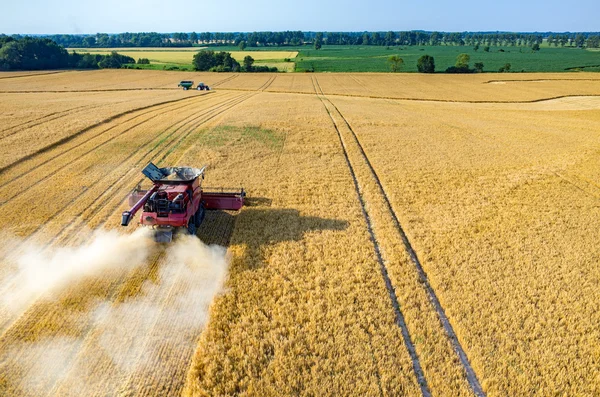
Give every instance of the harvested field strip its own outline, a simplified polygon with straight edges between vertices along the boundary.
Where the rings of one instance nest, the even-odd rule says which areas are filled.
[[[0,177],[7,171],[28,160],[32,159],[57,147],[65,144],[93,129],[104,124],[108,123],[121,117],[148,109],[152,109],[144,113],[153,112],[156,107],[193,99],[194,97],[190,98],[183,98],[161,102],[160,103],[144,106],[138,108],[125,111],[110,117],[87,127],[73,134],[63,138],[31,153],[22,157],[19,160],[0,168]],[[0,186],[1,188],[4,184]]]
[[[0,141],[9,137],[22,131],[33,127],[39,125],[71,115],[85,111],[87,111],[105,106],[109,106],[104,104],[99,104],[97,105],[85,105],[70,109],[66,111],[53,113],[21,124],[17,126],[10,127],[0,132],[3,132],[8,130],[12,130],[11,132],[0,137]],[[122,103],[127,101],[120,101],[110,104],[112,105]],[[19,126],[21,128],[14,129]]]
[[[387,208],[392,217],[406,249],[419,274],[420,280],[427,292],[429,299],[433,305],[459,359],[466,372],[468,382],[476,396],[485,396],[485,395],[475,373],[470,364],[466,354],[459,341],[453,328],[448,319],[442,306],[441,305],[437,296],[430,284],[427,276],[414,250],[403,229],[378,176],[367,156],[356,134],[348,122],[340,112],[333,102],[332,105],[352,134],[352,136],[377,185],[379,191],[385,202]]]
[[[4,76],[4,73],[0,73],[0,79],[7,79],[18,78],[36,76],[52,74],[64,73],[67,71],[55,71],[51,72],[47,72],[31,73],[15,74],[17,73],[8,76]]]
[[[386,263],[391,285],[395,290],[402,291],[399,301],[405,312],[407,332],[418,336],[413,338],[420,339],[422,334],[429,335],[416,346],[414,359],[419,359],[432,392],[448,395],[470,395],[469,388],[478,396],[484,395],[476,377],[469,379],[469,362],[459,364],[453,358],[453,340],[447,331],[435,304],[431,300],[430,292],[423,288],[421,274],[415,272],[413,252],[406,244],[408,242],[389,204],[388,199],[380,183],[351,127],[335,105],[319,90],[337,127],[357,176],[367,211],[373,224],[374,238],[378,243],[384,263]],[[406,252],[398,252],[399,247],[404,247]],[[317,78],[315,78],[316,87],[319,87]],[[425,302],[432,302],[431,306]]]
[[[415,374],[423,396],[427,397],[431,396],[423,371],[403,315],[394,289],[388,274],[387,268],[384,262],[379,245],[374,233],[371,218],[366,206],[365,200],[362,194],[362,190],[351,162],[345,142],[335,120],[331,114],[329,109],[325,103],[326,99],[315,78],[312,83],[315,84],[315,92],[325,108],[337,133],[344,154],[345,160],[353,181],[356,194],[360,204],[365,223],[373,245],[388,294],[390,298],[395,315],[396,323],[401,330],[405,346],[410,356]]]
[[[154,118],[174,110],[178,110],[193,105],[186,103],[182,105],[177,102],[188,101],[195,98],[184,98],[143,107],[124,112],[101,121],[76,132],[23,158],[19,161],[7,166],[0,170],[0,189],[8,183],[12,182],[25,176],[34,171],[36,167],[45,166],[46,164],[59,158],[87,143],[91,143],[94,139],[102,137],[108,132],[118,128],[123,124],[143,116],[147,114],[151,114],[150,118]],[[95,129],[106,124],[110,125],[114,121],[130,114],[134,114],[125,120],[119,120],[120,122],[101,130],[96,133]],[[54,153],[54,148],[59,148],[62,150],[59,154]],[[16,174],[11,180],[10,175]],[[62,147],[67,144],[72,145],[67,147]],[[88,136],[91,131],[95,133]],[[149,120],[143,119],[142,123]],[[9,169],[12,173],[8,174]],[[143,112],[139,111],[149,109]]]

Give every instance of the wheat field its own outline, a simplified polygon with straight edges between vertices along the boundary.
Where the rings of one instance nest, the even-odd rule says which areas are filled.
[[[0,73],[0,236],[0,394],[10,396],[128,395],[245,396],[315,395],[418,396],[598,395],[600,391],[599,270],[596,236],[599,226],[600,76],[592,73],[562,74],[397,75],[381,74],[223,74],[124,70]],[[150,160],[159,165],[207,166],[206,186],[243,186],[248,193],[245,207],[239,212],[209,212],[195,238],[183,238],[168,248],[151,243],[142,229],[120,227],[120,213],[127,208],[127,195],[138,183],[146,183],[140,171]],[[208,92],[177,89],[178,81],[203,81],[214,89]]]

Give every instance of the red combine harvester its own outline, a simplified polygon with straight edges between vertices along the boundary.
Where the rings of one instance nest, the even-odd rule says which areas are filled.
[[[243,205],[245,194],[244,190],[234,191],[204,191],[201,185],[204,178],[206,166],[200,169],[188,167],[173,167],[159,168],[150,162],[141,172],[152,181],[154,185],[150,190],[141,190],[137,187],[129,197],[129,202],[132,207],[129,211],[123,212],[121,226],[127,226],[139,209],[144,208],[140,218],[140,224],[154,228],[156,242],[171,242],[174,229],[181,228],[193,236],[205,217],[205,210],[239,210]]]

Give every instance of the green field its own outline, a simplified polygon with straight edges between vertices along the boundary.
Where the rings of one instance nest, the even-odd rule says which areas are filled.
[[[231,52],[240,63],[246,54],[258,53],[254,56],[257,65],[276,66],[280,71],[295,72],[390,72],[390,67],[387,59],[392,55],[399,55],[405,61],[398,72],[417,72],[416,64],[419,57],[426,54],[435,57],[436,72],[443,72],[455,63],[458,54],[467,53],[471,58],[471,68],[477,62],[483,62],[485,72],[495,72],[507,63],[511,63],[511,72],[557,72],[582,70],[596,72],[600,71],[600,51],[587,50],[576,48],[561,48],[542,46],[540,51],[534,52],[528,47],[490,47],[489,52],[485,52],[482,45],[477,52],[470,46],[405,46],[401,47],[365,46],[324,46],[319,50],[314,50],[311,46],[258,47],[248,47],[242,52],[235,46],[211,46],[210,50]],[[136,58],[145,57],[150,59],[151,65],[138,65],[141,69],[192,70],[191,58],[201,47],[173,49],[169,48],[77,49],[78,52],[88,52],[106,54],[113,50]],[[298,55],[294,59],[292,53],[297,51]],[[267,56],[264,52],[272,52],[272,56]]]
[[[416,64],[419,57],[426,54],[434,56],[437,72],[442,72],[455,64],[456,57],[461,53],[468,53],[471,58],[471,66],[476,62],[483,62],[485,71],[494,72],[507,63],[511,63],[511,72],[557,72],[581,68],[586,71],[598,71],[600,64],[600,52],[586,50],[574,48],[552,48],[544,47],[538,52],[532,52],[530,48],[520,47],[490,47],[490,52],[484,52],[483,47],[476,51],[470,46],[456,46],[396,47],[368,46],[323,46],[320,50],[308,49],[302,49],[296,59],[296,71],[333,72],[389,72],[390,68],[386,58],[392,55],[399,55],[404,61],[404,65],[400,68],[400,72],[417,72]]]

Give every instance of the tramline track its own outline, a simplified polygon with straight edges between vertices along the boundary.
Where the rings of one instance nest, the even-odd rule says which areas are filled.
[[[347,120],[335,105],[325,97],[315,77],[315,83],[321,94],[344,123],[350,132],[353,139],[360,152],[361,156],[368,168],[370,174],[375,181],[378,190],[401,238],[406,250],[418,273],[420,282],[425,290],[429,299],[437,314],[440,322],[465,372],[467,380],[471,389],[476,396],[481,397],[486,396],[463,348],[436,294],[429,281],[427,274],[424,270],[419,260],[417,255],[403,229],[379,178],[372,165],[357,135]]]
[[[322,103],[329,116],[338,136],[350,174],[351,174],[356,194],[360,203],[361,209],[366,225],[380,268],[388,294],[390,298],[395,315],[396,324],[401,330],[405,346],[410,356],[417,382],[424,397],[430,397],[431,393],[423,372],[421,364],[407,326],[386,266],[382,255],[381,250],[373,229],[372,221],[363,196],[361,186],[351,161],[349,155],[346,145],[338,126],[325,103],[326,99],[321,89],[317,92],[318,82],[312,80],[315,85],[315,93]]]

